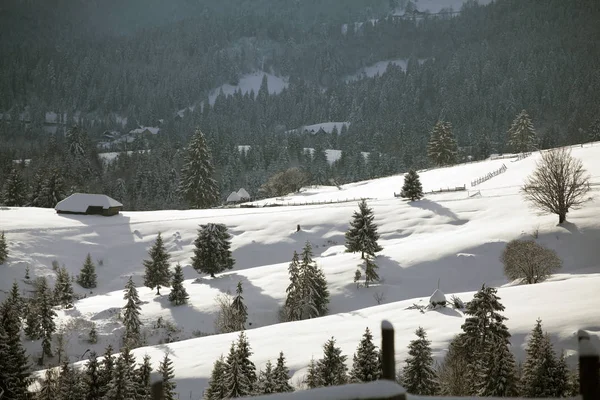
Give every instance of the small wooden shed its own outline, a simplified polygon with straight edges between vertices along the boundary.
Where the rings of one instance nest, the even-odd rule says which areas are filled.
[[[124,206],[119,202],[106,195],[96,194],[75,193],[61,201],[54,207],[58,214],[72,214],[95,215],[112,216],[118,214]]]

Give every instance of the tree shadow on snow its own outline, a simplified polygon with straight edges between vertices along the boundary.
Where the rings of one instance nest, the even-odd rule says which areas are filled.
[[[421,208],[421,209],[430,211],[438,215],[449,218],[451,220],[450,224],[457,225],[462,225],[468,222],[468,220],[461,219],[452,211],[436,202],[432,201],[428,199],[422,199],[418,201],[407,202],[409,205],[416,208]]]

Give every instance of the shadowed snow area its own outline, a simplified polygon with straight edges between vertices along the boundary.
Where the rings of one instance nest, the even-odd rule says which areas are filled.
[[[376,259],[383,282],[358,290],[352,280],[361,255],[344,253],[344,233],[357,206],[356,202],[288,207],[141,212],[124,212],[116,217],[60,215],[49,209],[18,208],[0,209],[0,220],[10,245],[10,258],[0,271],[0,290],[7,291],[15,278],[21,286],[27,265],[32,276],[45,275],[54,281],[53,260],[65,265],[69,272],[77,275],[88,252],[97,261],[98,287],[90,292],[75,286],[76,291],[89,296],[77,302],[73,310],[59,311],[59,320],[68,330],[68,350],[71,361],[78,361],[87,348],[101,352],[108,343],[118,346],[122,328],[117,316],[124,303],[122,290],[130,274],[138,286],[148,345],[156,345],[134,350],[137,357],[149,354],[156,368],[165,350],[171,352],[180,396],[198,398],[206,386],[215,359],[227,350],[238,334],[192,337],[214,332],[215,297],[242,282],[251,325],[247,333],[255,355],[251,356],[258,369],[284,351],[295,380],[303,375],[311,356],[320,357],[322,344],[333,335],[350,360],[367,325],[380,341],[380,322],[387,318],[396,328],[396,359],[399,364],[406,356],[406,347],[420,325],[427,330],[436,358],[443,358],[448,342],[459,331],[464,319],[463,313],[449,308],[427,311],[405,310],[414,303],[426,305],[437,286],[449,298],[454,293],[467,302],[483,283],[498,287],[517,358],[522,360],[524,343],[538,316],[555,344],[571,354],[576,348],[575,334],[579,328],[600,334],[600,262],[597,257],[600,240],[600,207],[598,185],[592,187],[593,200],[568,214],[568,223],[557,226],[558,216],[540,214],[525,203],[518,190],[540,156],[536,153],[522,160],[491,160],[420,172],[424,192],[466,185],[465,191],[426,195],[423,200],[411,203],[393,196],[401,190],[403,175],[344,185],[340,189],[328,187],[314,188],[284,197],[286,202],[333,201],[366,197],[374,211],[384,249]],[[317,263],[324,269],[331,295],[330,315],[319,319],[280,324],[277,317],[288,283],[288,266],[294,250],[300,251],[307,240],[312,244]],[[534,285],[516,285],[505,279],[500,257],[507,241],[517,238],[530,238],[537,230],[538,242],[556,251],[564,263],[562,270],[546,282]],[[143,260],[160,230],[174,263],[182,263],[191,304],[173,308],[166,299],[170,289],[161,289],[162,296],[154,296],[156,291],[143,287]],[[190,266],[198,225],[210,222],[225,223],[232,235],[232,249],[236,264],[233,270],[211,279],[197,274]],[[572,155],[581,159],[593,183],[600,183],[600,143],[573,148]],[[159,316],[182,329],[175,335],[180,341],[166,345],[160,329],[152,329]],[[470,182],[504,165],[507,171],[471,189]],[[91,321],[97,324],[99,340],[94,346],[85,342]],[[34,354],[42,348],[37,341],[26,343]],[[272,203],[278,200],[269,199],[259,202]]]

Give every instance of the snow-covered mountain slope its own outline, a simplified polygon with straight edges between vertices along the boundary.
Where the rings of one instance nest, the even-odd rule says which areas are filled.
[[[430,195],[412,204],[393,196],[402,187],[403,175],[344,185],[340,189],[329,187],[313,188],[285,197],[288,202],[336,201],[367,196],[374,211],[384,249],[376,260],[383,283],[358,290],[352,280],[361,256],[344,253],[344,234],[356,206],[355,202],[309,206],[145,212],[126,212],[114,217],[58,215],[52,210],[29,208],[0,209],[0,219],[10,244],[10,260],[0,268],[0,289],[7,290],[15,278],[26,291],[23,279],[28,264],[32,275],[47,275],[53,279],[52,260],[56,260],[74,274],[78,273],[88,252],[103,264],[97,266],[98,288],[68,311],[59,311],[59,321],[67,331],[69,357],[74,362],[89,348],[101,352],[108,343],[119,345],[121,326],[115,315],[123,305],[122,290],[130,274],[139,286],[148,345],[165,341],[164,330],[153,328],[159,317],[176,325],[182,331],[172,334],[180,340],[214,332],[215,296],[242,282],[251,325],[248,335],[255,353],[253,359],[259,368],[283,350],[295,375],[293,382],[303,374],[311,356],[320,357],[321,345],[333,335],[346,354],[351,355],[367,325],[378,335],[380,319],[387,318],[395,324],[397,360],[405,358],[406,347],[418,325],[428,330],[437,357],[442,357],[449,340],[457,333],[464,318],[460,312],[450,309],[421,313],[406,308],[416,302],[426,302],[437,286],[448,295],[457,294],[466,302],[483,283],[499,287],[518,358],[527,334],[539,316],[559,348],[575,350],[574,334],[578,328],[600,333],[600,310],[595,306],[600,300],[600,265],[597,248],[600,237],[600,204],[597,184],[591,194],[595,199],[568,214],[569,222],[558,227],[555,215],[540,215],[526,204],[518,191],[527,175],[532,172],[539,154],[520,160],[492,160],[419,172],[425,191],[467,185],[466,191]],[[294,250],[300,251],[306,241],[312,242],[317,263],[324,269],[331,295],[330,316],[314,320],[279,324],[277,317],[288,284],[287,267]],[[134,350],[139,357],[148,352],[156,364],[165,350],[172,353],[180,396],[198,398],[206,384],[213,362],[222,353],[226,353],[235,334],[198,338]],[[555,250],[565,263],[562,270],[545,283],[534,285],[514,285],[506,281],[499,258],[507,241],[520,237],[531,237],[537,230],[538,242]],[[185,285],[191,297],[189,306],[171,307],[166,298],[170,289],[162,289],[163,297],[142,286],[143,261],[159,230],[174,261],[184,265]],[[233,236],[232,246],[236,267],[214,279],[199,277],[189,264],[199,223],[225,222]],[[594,183],[600,183],[600,143],[573,148],[572,154],[582,160]],[[471,189],[471,181],[506,164],[507,171]],[[97,323],[99,343],[93,346],[84,341],[91,322]],[[27,343],[34,355],[42,347],[37,342]],[[380,306],[374,297],[382,298]]]

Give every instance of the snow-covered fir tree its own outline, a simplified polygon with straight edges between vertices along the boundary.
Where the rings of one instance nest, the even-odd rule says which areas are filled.
[[[187,303],[189,296],[183,284],[184,278],[183,270],[180,264],[178,263],[175,268],[171,283],[171,291],[169,294],[169,300],[173,305],[177,306],[182,305]]]
[[[401,197],[410,199],[411,201],[420,200],[423,196],[423,191],[419,176],[416,171],[411,169],[404,177],[404,184],[400,193]]]
[[[40,318],[39,317],[39,306],[35,302],[30,300],[27,304],[25,308],[25,325],[24,332],[27,339],[32,340],[36,340],[40,339],[42,334]]]
[[[165,248],[162,237],[160,232],[159,232],[154,244],[148,252],[150,259],[144,260],[143,264],[145,268],[144,283],[145,286],[152,289],[156,288],[157,292],[156,295],[160,295],[160,287],[170,287],[170,279],[171,275],[169,267],[169,263],[170,255]]]
[[[60,398],[57,382],[57,373],[55,369],[49,367],[45,373],[37,396],[37,400],[55,400]],[[17,398],[27,398],[25,397],[14,397]]]
[[[326,315],[328,310],[329,298],[329,291],[327,287],[327,281],[321,268],[314,262],[311,243],[307,241],[301,255],[302,259],[299,268],[300,295],[298,304],[300,319],[305,319],[314,318]]]
[[[420,326],[415,332],[417,339],[411,341],[408,347],[408,357],[405,361],[405,365],[402,371],[402,384],[408,393],[416,395],[435,395],[438,390],[436,373],[434,369],[434,364],[430,344],[432,343],[427,339],[425,330]]]
[[[370,283],[379,281],[379,276],[377,272],[378,267],[371,256],[367,255],[364,261],[364,265],[363,265],[365,272],[364,277],[365,275],[365,281],[364,283],[365,287],[369,287]]]
[[[41,190],[41,202],[40,206],[47,208],[51,208],[55,207],[57,203],[64,199],[66,195],[66,191],[61,173],[58,169],[52,169],[47,177],[44,181]]]
[[[97,357],[96,351],[91,351],[89,357],[88,361],[85,366],[84,374],[82,379],[84,396],[86,400],[100,400],[102,397],[102,386],[100,366]]]
[[[469,373],[470,349],[463,345],[464,335],[458,335],[449,343],[448,350],[438,371],[439,395],[446,396],[466,396],[473,392],[472,383],[465,378]]]
[[[131,399],[135,398],[136,390],[135,374],[131,360],[131,354],[128,346],[126,346],[115,362],[112,378],[108,384],[106,396],[102,399],[109,400],[114,400]]]
[[[456,163],[457,149],[457,144],[452,133],[452,127],[450,122],[442,121],[438,121],[433,127],[428,145],[427,152],[428,157],[438,166],[451,165]]]
[[[312,389],[317,388],[323,386],[319,372],[318,366],[316,361],[312,357],[307,368],[307,373],[304,378],[303,382],[307,387],[308,389]]]
[[[250,385],[250,389],[253,390],[257,378],[256,373],[256,368],[254,364],[250,359],[250,356],[253,354],[249,343],[247,337],[242,330],[239,335],[238,340],[236,347],[236,353],[240,362],[240,366],[242,373],[246,376],[248,381]]]
[[[26,398],[27,389],[30,382],[29,375],[29,369],[30,367],[27,354],[22,344],[19,332],[21,327],[20,317],[19,317],[21,310],[8,298],[0,306],[0,389],[4,390],[6,398],[11,399],[17,399]]]
[[[531,120],[526,110],[522,110],[513,121],[508,132],[508,144],[514,152],[518,153],[530,151],[534,149],[536,142],[536,134]]]
[[[286,289],[286,298],[283,309],[283,317],[285,321],[294,321],[302,319],[301,311],[299,307],[302,297],[302,287],[300,277],[300,265],[298,252],[294,251],[291,263],[289,265],[288,270],[290,283]]]
[[[137,399],[150,399],[151,393],[151,377],[152,369],[151,360],[150,356],[146,354],[143,359],[142,363],[136,371],[136,393]]]
[[[109,389],[109,386],[113,376],[115,368],[115,360],[113,356],[113,347],[109,344],[105,349],[101,366],[99,374],[99,382],[100,398],[103,399]]]
[[[561,353],[557,360],[557,364],[554,376],[554,390],[553,397],[566,397],[571,396],[570,391],[570,373],[565,357],[564,353]]]
[[[221,355],[220,358],[215,361],[208,384],[208,386],[204,394],[204,400],[220,400],[225,398],[226,394],[226,388],[224,384],[225,379],[226,365],[223,355]]]
[[[517,395],[517,386],[518,380],[516,372],[516,365],[514,357],[510,350],[508,340],[492,340],[487,345],[487,352],[483,354],[480,363],[478,374],[477,395],[485,397],[510,397]]]
[[[27,188],[20,173],[17,169],[13,168],[10,173],[6,181],[4,186],[4,190],[2,194],[2,200],[6,206],[13,207],[21,207],[25,205],[27,201]]]
[[[322,386],[338,386],[347,383],[348,379],[346,362],[347,356],[343,355],[341,349],[335,345],[335,340],[332,336],[323,346],[323,358],[317,361],[316,367],[320,378],[320,382]]]
[[[54,304],[59,305],[65,308],[69,308],[73,306],[74,298],[74,294],[72,285],[71,278],[65,266],[63,266],[58,270],[57,279],[55,284],[53,298],[54,296]]]
[[[158,371],[161,377],[162,381],[162,387],[163,391],[162,395],[162,399],[167,400],[175,400],[177,397],[175,392],[176,384],[174,381],[174,376],[173,363],[169,356],[166,352],[165,355],[159,366]]]
[[[79,380],[79,374],[70,366],[67,360],[62,365],[60,371],[58,379],[58,389],[59,399],[64,400],[79,400],[84,393],[82,391],[83,387]]]
[[[181,173],[181,180],[179,190],[184,200],[188,203],[191,208],[208,208],[217,204],[219,199],[219,189],[217,183],[213,177],[214,170],[209,149],[204,136],[200,129],[196,129],[195,133],[189,143],[187,149],[184,159],[184,164]]]
[[[235,324],[235,330],[241,331],[245,329],[245,324],[247,320],[248,314],[247,307],[244,303],[243,296],[242,297],[243,291],[242,283],[241,281],[237,283],[236,292],[236,296],[234,297],[231,305],[232,313],[235,319],[234,326]]]
[[[5,233],[3,230],[0,234],[0,265],[5,263],[8,258],[8,246],[6,238]]]
[[[359,211],[353,213],[353,219],[350,223],[350,229],[345,233],[346,247],[346,252],[360,252],[363,260],[366,254],[375,257],[375,253],[379,252],[384,249],[377,243],[379,236],[377,230],[377,226],[374,222],[374,217],[373,210],[368,207],[366,200],[363,199],[359,204]]]
[[[367,382],[378,380],[380,377],[379,354],[378,348],[373,344],[373,337],[368,327],[367,327],[353,357],[353,365],[350,374],[350,381],[354,383]]]
[[[588,129],[588,137],[591,142],[600,141],[600,117],[597,117],[590,125]]]
[[[354,275],[354,283],[356,283],[357,289],[360,287],[360,281],[362,278],[362,274],[360,268],[357,268]]]
[[[40,295],[39,314],[41,330],[42,344],[42,353],[41,360],[43,360],[44,356],[53,357],[52,348],[52,336],[56,330],[56,326],[54,319],[57,315],[53,308],[52,296],[49,289],[46,287]]]
[[[125,332],[123,338],[123,344],[126,346],[134,347],[140,344],[141,339],[140,330],[142,324],[140,318],[140,301],[136,287],[131,276],[130,276],[124,290],[124,300],[126,300],[126,304],[123,308],[122,320],[125,327]]]
[[[225,398],[233,398],[237,397],[248,396],[252,394],[252,384],[249,379],[243,368],[242,361],[239,353],[236,349],[233,342],[226,360],[223,377],[223,385],[225,389]]]
[[[286,365],[285,357],[283,353],[284,352],[280,352],[273,374],[274,374],[275,390],[276,393],[281,393],[292,392],[294,391],[293,387],[289,383],[289,370]]]
[[[224,224],[208,223],[200,226],[197,237],[194,243],[195,247],[192,259],[192,267],[199,273],[207,274],[214,278],[216,274],[233,268],[235,261],[232,256],[230,248],[231,244],[231,235],[228,233],[227,228]]]
[[[264,395],[276,393],[275,388],[275,383],[272,362],[268,360],[265,366],[265,370],[259,372],[254,393],[257,395]]]
[[[77,277],[77,283],[84,288],[90,289],[91,288],[96,288],[97,284],[97,276],[95,270],[95,265],[92,260],[91,256],[88,252],[82,268],[79,275]]]

